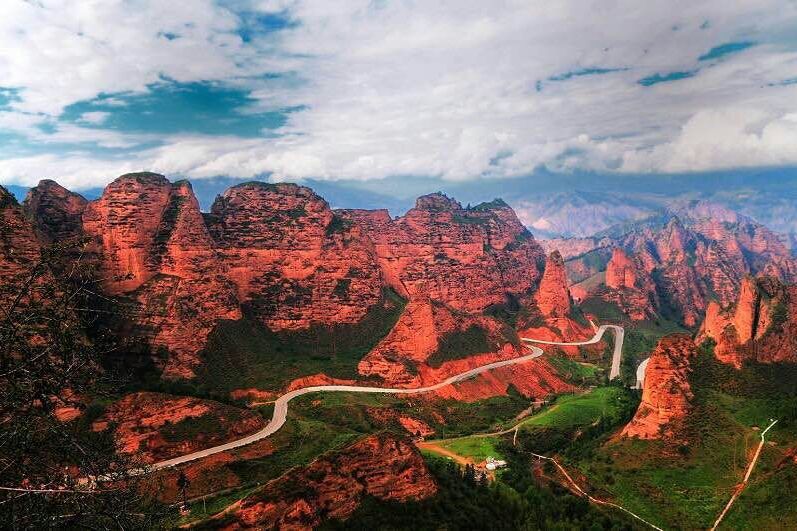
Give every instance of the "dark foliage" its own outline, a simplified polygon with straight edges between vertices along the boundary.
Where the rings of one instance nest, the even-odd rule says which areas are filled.
[[[43,251],[41,260],[12,278],[4,278],[0,291],[0,529],[76,528],[138,528],[153,524],[158,511],[149,498],[138,493],[154,490],[140,485],[146,479],[129,477],[127,473],[140,465],[117,456],[112,438],[89,431],[90,418],[98,413],[96,407],[72,421],[60,421],[55,414],[68,408],[83,409],[85,399],[98,396],[115,385],[100,368],[99,358],[114,347],[100,332],[90,338],[86,331],[94,327],[96,299],[93,275],[81,265],[79,252],[59,246]],[[116,481],[95,480],[113,475]],[[67,254],[72,264],[65,267]]]

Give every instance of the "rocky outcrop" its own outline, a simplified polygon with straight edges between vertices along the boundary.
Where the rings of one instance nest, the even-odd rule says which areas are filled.
[[[456,359],[482,354],[504,357],[520,355],[520,349],[507,326],[495,319],[456,311],[439,302],[419,297],[409,302],[398,321],[389,334],[359,362],[358,373],[368,377],[378,377],[391,386],[416,387],[443,379],[439,370],[449,359]],[[450,342],[461,338],[469,339],[455,345]]]
[[[690,361],[696,354],[695,346],[690,337],[683,335],[671,335],[661,339],[650,357],[644,381],[641,402],[634,417],[621,433],[625,436],[646,439],[668,439],[677,438],[682,422],[691,410],[691,403],[694,397],[688,379]]]
[[[392,220],[387,211],[341,210],[340,215],[361,225],[374,243],[379,263],[388,284],[404,297],[427,296],[460,310],[479,311],[491,305],[505,303],[507,294],[518,295],[530,293],[539,279],[543,256],[541,248],[508,205],[500,200],[465,208],[452,199],[440,193],[419,197],[415,206],[402,217]]]
[[[38,235],[43,241],[52,243],[77,238],[83,235],[82,216],[88,202],[83,196],[70,191],[51,180],[42,180],[27,193],[23,206],[26,215],[36,227]]]
[[[542,260],[541,248],[507,205],[499,200],[467,208],[439,193],[421,197],[405,216],[392,220],[386,211],[334,211],[310,189],[292,184],[245,183],[231,188],[217,198],[209,214],[202,215],[189,182],[171,182],[154,172],[122,175],[106,187],[100,199],[88,202],[50,181],[42,181],[29,195],[25,210],[45,238],[56,242],[79,235],[89,241],[87,250],[106,295],[113,297],[126,321],[120,328],[145,341],[152,352],[167,351],[163,368],[166,378],[192,378],[209,334],[221,319],[237,320],[246,314],[274,331],[355,324],[384,299],[384,290],[390,286],[406,297],[438,301],[455,311],[478,312],[492,305],[531,296],[539,280]],[[561,305],[562,293],[551,292],[550,303]],[[497,327],[497,323],[488,320],[478,326]],[[502,345],[493,346],[491,352],[501,351]]]
[[[644,320],[656,317],[656,308],[658,299],[655,286],[650,276],[644,272],[643,265],[632,259],[621,248],[615,248],[607,265],[605,273],[605,284],[607,289],[598,291],[597,295],[603,299],[614,304],[633,320]]]
[[[741,368],[745,361],[772,362],[797,362],[797,286],[787,286],[774,277],[746,277],[742,283],[738,299],[735,304],[723,309],[718,302],[712,301],[707,308],[706,316],[696,339],[698,345],[708,339],[715,341],[715,355],[719,360]]]
[[[308,188],[290,184],[248,183],[231,188],[216,200],[207,219],[211,233],[228,271],[227,275],[237,286],[238,297],[260,321],[273,330],[308,328],[313,322],[326,325],[358,322],[370,308],[381,301],[383,281],[372,244],[356,224],[332,212],[326,202]]]
[[[93,243],[93,251],[97,258],[99,273],[107,293],[117,296],[126,308],[136,335],[146,338],[153,348],[163,348],[171,353],[166,362],[163,375],[168,378],[190,378],[199,360],[197,354],[204,346],[208,335],[220,319],[240,319],[241,313],[233,284],[225,276],[225,268],[216,251],[190,185],[187,181],[171,183],[159,174],[142,173],[122,176],[107,186],[101,198],[88,204],[83,215],[83,230]]]
[[[208,400],[188,397],[179,397],[150,392],[141,392],[128,395],[113,404],[92,425],[93,431],[102,431],[111,428],[120,452],[128,454],[136,454],[149,463],[167,459],[209,447],[253,433],[265,425],[264,419],[256,413]]]
[[[12,194],[0,185],[0,279],[2,279],[2,285],[10,287],[11,281],[27,274],[32,266],[39,261],[41,254],[41,247],[32,225],[24,215],[20,206]]]
[[[270,482],[217,517],[225,529],[253,528],[293,530],[316,528],[326,519],[345,520],[354,512],[365,496],[400,502],[426,499],[436,494],[437,487],[423,459],[417,449],[406,440],[384,433],[367,437],[339,452],[322,457],[305,467],[291,470],[283,476]]]
[[[797,263],[779,237],[764,227],[745,217],[718,206],[702,202],[690,202],[674,208],[662,216],[640,223],[627,233],[610,237],[614,246],[623,250],[636,265],[635,283],[648,297],[656,315],[675,320],[691,327],[699,324],[711,300],[717,300],[721,307],[732,305],[738,296],[745,276],[763,274],[776,277],[787,282],[797,280]],[[650,317],[650,310],[643,308],[645,298],[637,296],[626,302],[617,292],[617,286],[623,285],[628,288],[625,276],[622,280],[617,275],[624,275],[630,270],[615,260],[610,269],[607,263],[605,286],[614,293],[613,299],[623,311]],[[599,261],[605,251],[605,240],[595,240],[596,249],[574,259],[566,265],[571,275],[591,272],[589,265]],[[600,286],[592,285],[589,294],[599,291]],[[609,300],[604,293],[597,293],[599,297]],[[640,279],[650,285],[639,286]]]
[[[553,251],[547,258],[543,275],[536,296],[536,301],[537,305],[545,318],[558,318],[570,316],[571,307],[570,294],[568,288],[567,277],[562,257],[558,251]]]

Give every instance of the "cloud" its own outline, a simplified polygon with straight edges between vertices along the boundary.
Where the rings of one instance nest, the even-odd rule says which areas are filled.
[[[89,111],[91,112],[86,112],[80,115],[78,121],[81,122],[93,125],[97,125],[101,124],[106,121],[111,114],[110,112],[98,111]]]
[[[412,175],[458,180],[514,177],[545,167],[563,171],[666,172],[797,162],[785,146],[793,139],[793,96],[785,83],[797,74],[797,42],[793,37],[797,6],[785,0],[622,2],[567,0],[556,2],[429,2],[201,0],[189,3],[144,1],[28,2],[10,0],[0,3],[0,74],[6,97],[0,102],[0,133],[12,131],[31,145],[16,154],[0,151],[0,182],[27,182],[45,174],[87,187],[105,183],[123,169],[147,169],[196,179],[221,175],[278,179],[380,179]],[[184,87],[209,87],[231,96],[223,106],[208,107],[202,92],[195,98]],[[179,98],[165,99],[164,87],[180,87]]]

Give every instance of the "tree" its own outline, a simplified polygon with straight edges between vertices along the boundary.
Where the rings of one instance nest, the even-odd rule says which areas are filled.
[[[70,245],[58,245],[41,250],[41,259],[20,267],[18,263],[8,268],[0,284],[0,529],[57,528],[140,528],[152,525],[159,512],[152,498],[152,488],[144,488],[141,483],[150,481],[144,476],[135,476],[128,471],[140,469],[141,464],[116,454],[114,442],[110,436],[91,432],[87,413],[69,422],[58,414],[84,410],[87,399],[100,396],[113,383],[101,368],[100,357],[114,347],[105,333],[89,334],[99,316],[97,280],[83,260],[83,242]]]

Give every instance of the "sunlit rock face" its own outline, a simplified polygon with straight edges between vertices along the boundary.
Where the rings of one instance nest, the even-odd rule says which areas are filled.
[[[681,423],[690,412],[693,395],[688,379],[690,361],[696,354],[695,346],[690,337],[683,335],[672,335],[661,339],[651,356],[646,370],[641,402],[634,417],[622,432],[624,436],[645,439],[664,439],[676,437]]]
[[[724,308],[716,301],[712,301],[707,308],[705,318],[696,339],[697,344],[709,339],[715,342],[714,353],[719,360],[739,368],[748,360],[765,363],[780,362],[797,362],[797,286],[787,285],[774,277],[745,277],[737,301],[731,306]]]
[[[346,210],[340,211],[342,217],[358,222],[373,241],[386,282],[403,297],[427,296],[460,310],[479,311],[491,305],[505,302],[507,294],[520,295],[531,292],[540,278],[544,256],[541,248],[510,208],[501,200],[466,208],[442,194],[432,194],[418,198],[415,206],[402,217],[391,219],[387,211]]]
[[[356,223],[334,214],[325,201],[308,188],[290,184],[247,183],[229,189],[215,201],[207,221],[216,246],[227,269],[227,276],[236,284],[238,297],[259,320],[273,330],[306,328],[315,323],[327,325],[358,322],[369,309],[381,300],[383,283],[373,244]]]

